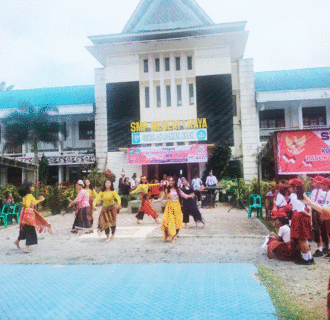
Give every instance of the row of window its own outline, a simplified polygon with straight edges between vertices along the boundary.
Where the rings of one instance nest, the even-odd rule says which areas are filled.
[[[285,120],[284,109],[276,109],[274,110],[264,110],[259,112],[260,127],[261,129],[284,128],[285,126]],[[303,108],[302,107],[303,125],[304,127],[317,126],[323,126],[327,125],[326,118],[326,107],[307,107]]]
[[[171,87],[172,86],[168,85],[165,87],[166,97],[166,106],[171,108],[172,104]],[[177,106],[182,106],[182,85],[176,85],[176,88]],[[191,82],[191,84],[189,84],[189,104],[192,105],[195,103],[194,98],[194,86]],[[146,108],[150,108],[150,89],[149,87],[145,87],[145,106]],[[156,86],[156,95],[157,107],[161,107],[162,103],[161,98],[161,88],[160,86]]]
[[[95,122],[93,121],[79,121],[79,140],[94,140],[95,136]],[[67,132],[67,128],[66,123],[65,121],[63,124],[64,131]],[[1,141],[1,126],[0,128],[0,143]],[[68,135],[64,135],[64,140],[66,140],[66,136]],[[10,153],[18,153],[16,152],[7,152]],[[20,149],[21,151],[21,146]]]
[[[164,70],[166,71],[170,71],[170,58],[168,57],[167,56],[164,60]],[[181,59],[180,57],[176,57],[175,60],[175,69],[176,71],[180,71],[181,69]],[[193,57],[189,56],[187,58],[187,68],[188,70],[192,70],[193,68],[193,63],[192,58]],[[156,58],[154,62],[155,64],[155,70],[156,72],[160,72],[160,59],[158,58]],[[146,59],[142,62],[144,62],[144,73],[148,73],[149,71],[149,63],[148,59]]]

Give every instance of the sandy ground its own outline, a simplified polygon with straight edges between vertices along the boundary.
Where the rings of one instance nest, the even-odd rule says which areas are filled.
[[[267,259],[266,250],[261,247],[265,237],[269,232],[261,222],[254,217],[248,220],[246,211],[234,209],[228,212],[229,206],[220,203],[215,209],[202,209],[201,211],[206,223],[204,228],[196,227],[192,218],[187,229],[181,229],[176,243],[163,243],[160,227],[150,217],[146,216],[141,224],[137,225],[134,215],[123,209],[118,213],[116,238],[106,244],[104,232],[100,237],[95,230],[92,235],[87,235],[82,232],[75,234],[70,233],[74,215],[68,214],[47,217],[47,219],[52,225],[53,235],[46,233],[38,234],[39,242],[38,246],[33,246],[30,254],[25,254],[22,249],[17,249],[13,244],[18,235],[18,226],[12,226],[0,229],[0,263],[6,264],[92,264],[133,263],[248,263],[265,266],[275,271],[278,275],[288,293],[293,294],[296,299],[312,308],[322,309],[326,315],[326,297],[330,266],[329,260],[317,257],[315,266],[298,266],[291,262],[285,262]],[[94,214],[94,227],[95,229],[100,207]],[[317,248],[313,243],[312,252]],[[20,247],[24,247],[23,241]]]

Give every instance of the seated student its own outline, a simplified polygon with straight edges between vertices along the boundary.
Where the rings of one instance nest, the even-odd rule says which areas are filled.
[[[10,191],[6,191],[5,196],[5,198],[3,200],[3,204],[10,203],[14,203],[14,200],[11,192]]]
[[[290,232],[289,221],[283,209],[275,211],[274,209],[272,218],[274,219],[274,225],[278,230],[277,235],[274,234],[269,236],[269,239],[267,245],[267,254],[268,258],[272,259],[272,258],[281,260],[286,261],[293,261],[300,257],[299,256],[296,251],[292,250],[291,243],[291,237]]]

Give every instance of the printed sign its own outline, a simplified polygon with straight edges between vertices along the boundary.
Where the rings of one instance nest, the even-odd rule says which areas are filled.
[[[207,129],[200,129],[196,130],[182,130],[172,131],[150,132],[142,132],[132,133],[132,144],[142,144],[165,143],[179,142],[198,141],[203,141],[207,140]]]
[[[191,163],[203,162],[207,162],[208,159],[207,154],[207,144],[196,144],[194,145],[175,146],[163,147],[155,147],[151,148],[147,147],[141,148],[128,148],[128,163],[133,165],[152,164]]]
[[[330,173],[330,129],[326,129],[324,130],[300,131],[282,132],[278,133],[278,174],[303,174]]]

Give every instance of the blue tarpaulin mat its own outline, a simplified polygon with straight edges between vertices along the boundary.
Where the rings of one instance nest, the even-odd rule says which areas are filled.
[[[200,320],[213,319],[260,319],[264,320],[277,319],[274,307],[266,289],[256,278],[257,269],[252,264],[113,264],[106,265],[0,265],[0,319],[144,319],[196,319]]]

